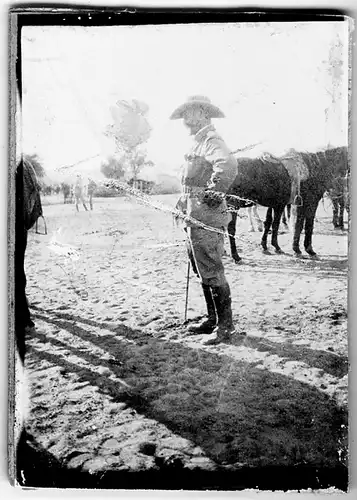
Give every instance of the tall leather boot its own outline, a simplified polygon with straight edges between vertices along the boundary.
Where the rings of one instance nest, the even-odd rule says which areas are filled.
[[[235,328],[233,322],[231,304],[231,296],[229,284],[227,282],[225,285],[218,287],[212,287],[212,294],[218,317],[218,322],[216,327],[213,331],[216,335],[216,337],[207,341],[204,345],[214,345],[229,340],[231,336],[235,331]],[[243,332],[239,335],[246,335]]]
[[[217,320],[214,300],[213,299],[211,289],[208,285],[202,284],[202,287],[206,303],[207,309],[207,319],[200,323],[189,327],[188,331],[193,334],[211,334],[216,326]]]

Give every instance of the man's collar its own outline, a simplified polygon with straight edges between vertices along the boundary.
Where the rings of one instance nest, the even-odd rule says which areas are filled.
[[[200,129],[194,136],[195,141],[199,141],[206,136],[209,131],[214,131],[215,129],[213,124],[208,124]]]

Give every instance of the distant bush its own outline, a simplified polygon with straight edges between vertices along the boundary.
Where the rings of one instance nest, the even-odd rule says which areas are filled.
[[[162,195],[167,194],[176,194],[181,192],[181,189],[176,186],[171,186],[156,184],[152,189],[152,194]]]
[[[101,186],[102,187],[97,187],[94,194],[94,197],[105,197],[103,198],[110,197],[119,197],[123,196],[123,193],[114,189],[105,188],[103,185],[103,187]]]

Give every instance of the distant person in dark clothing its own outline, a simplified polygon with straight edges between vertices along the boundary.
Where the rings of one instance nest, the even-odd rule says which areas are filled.
[[[89,201],[90,209],[93,210],[93,196],[95,192],[97,186],[93,179],[89,178],[88,188],[87,189]]]

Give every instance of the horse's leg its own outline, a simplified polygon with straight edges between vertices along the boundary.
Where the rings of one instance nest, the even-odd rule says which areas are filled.
[[[272,237],[271,242],[275,249],[277,253],[283,253],[278,243],[278,233],[280,222],[281,217],[285,207],[283,205],[274,208],[274,216],[272,224]]]
[[[85,201],[83,196],[82,194],[81,199],[82,203],[84,208],[85,208],[85,211],[88,211],[87,207],[85,203]]]
[[[349,198],[347,198],[343,201],[345,201],[345,207],[348,214],[349,214],[350,210]]]
[[[291,204],[287,204],[284,208],[282,215],[282,222],[286,228],[290,230],[290,224],[289,226],[291,215]]]
[[[293,243],[293,250],[297,255],[301,255],[301,252],[299,244],[300,240],[300,236],[303,229],[305,218],[305,206],[303,205],[301,206],[297,206],[296,209],[296,217],[294,230]]]
[[[260,218],[258,211],[258,207],[255,203],[252,208],[253,208],[253,212],[254,218],[256,222],[258,229],[259,232],[263,232],[263,223],[261,219]]]
[[[291,211],[291,203],[290,203],[286,205],[283,212],[283,218],[285,219],[285,223],[283,219],[283,222],[285,226],[291,234],[293,232],[292,228]]]
[[[332,220],[334,228],[336,229],[339,227],[338,224],[338,216],[339,206],[338,201],[336,198],[332,198],[333,212],[333,220]]]
[[[305,225],[305,233],[304,246],[307,253],[311,256],[317,256],[312,247],[312,238],[314,223],[315,216],[318,206],[320,199],[316,197],[315,199],[309,201],[308,205],[305,208],[305,218],[306,216]]]
[[[338,225],[339,223],[339,228],[342,230],[344,230],[344,217],[345,203],[343,198],[342,196],[339,200],[339,210],[340,208],[339,216]]]
[[[252,210],[253,206],[248,206],[247,209],[247,213],[250,226],[248,230],[250,232],[255,232],[255,230],[252,217]]]
[[[344,190],[343,195],[344,203],[346,210],[349,216],[350,210],[350,205],[349,190],[348,181],[346,181],[346,185],[344,186]]]
[[[236,228],[237,216],[237,212],[232,212],[231,215],[231,220],[228,225],[228,235],[230,246],[231,251],[231,255],[234,261],[237,263],[241,260],[241,258],[238,254],[236,246],[235,238]]]
[[[282,214],[282,218],[281,219],[283,224],[287,227],[288,227],[287,220],[287,212],[285,208],[284,209]]]
[[[345,208],[347,213],[347,223],[349,227],[350,225],[350,210],[349,199],[347,196],[344,200],[345,204]]]
[[[269,207],[266,214],[266,218],[264,222],[264,230],[261,241],[261,244],[263,248],[263,252],[268,250],[267,245],[267,239],[272,222],[272,214],[273,208]]]

